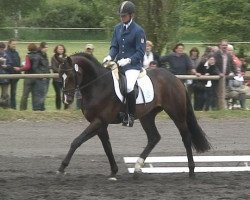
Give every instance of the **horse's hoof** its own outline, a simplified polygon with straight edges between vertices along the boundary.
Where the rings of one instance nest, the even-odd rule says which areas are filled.
[[[64,171],[62,172],[58,170],[56,171],[56,175],[65,175],[68,174]]]
[[[140,170],[138,170],[134,171],[133,178],[134,179],[136,180],[137,179],[141,176],[142,172],[141,168]]]

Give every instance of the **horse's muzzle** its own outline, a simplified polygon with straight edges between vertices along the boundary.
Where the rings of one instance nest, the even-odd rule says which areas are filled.
[[[63,96],[63,100],[64,104],[69,104],[73,103],[74,97],[75,96],[71,95],[64,94]]]

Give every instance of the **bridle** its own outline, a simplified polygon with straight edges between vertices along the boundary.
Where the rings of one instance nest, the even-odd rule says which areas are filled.
[[[77,76],[77,72],[74,67],[70,69],[66,69],[62,71],[64,72],[71,71],[73,71],[74,75],[75,87],[73,88],[68,89],[64,89],[64,86],[62,90],[66,95],[70,95],[70,92],[72,95],[72,93],[85,88],[91,85],[95,82],[101,78],[105,76],[109,73],[116,69],[118,67],[113,68],[110,70],[109,70],[91,81],[90,81],[84,85],[80,87],[79,80],[78,82]]]
[[[63,74],[62,72],[63,75],[65,71],[66,72],[73,71],[74,75],[74,80],[75,84],[74,88],[64,89],[64,88],[63,86],[62,92],[66,94],[67,95],[69,95],[73,93],[79,89],[79,85],[77,77],[77,73],[75,69],[73,68],[71,69],[67,69],[63,70]],[[65,81],[64,79],[63,81]]]

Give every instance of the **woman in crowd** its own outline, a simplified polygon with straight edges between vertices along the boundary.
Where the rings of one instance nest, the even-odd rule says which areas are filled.
[[[25,71],[26,74],[34,74],[34,72],[32,69],[32,64],[37,62],[34,61],[39,59],[38,52],[38,48],[36,44],[34,43],[30,43],[27,47],[28,53],[25,58],[25,61],[21,68],[17,67],[14,69],[17,71]],[[34,107],[34,98],[33,89],[35,85],[36,81],[35,79],[24,79],[23,87],[23,91],[20,104],[20,110],[27,110],[27,105],[30,92],[31,94],[32,92],[32,107]]]
[[[34,94],[34,100],[33,98],[34,105],[33,110],[36,111],[44,111],[45,109],[45,101],[48,90],[49,83],[49,79],[47,78],[37,78],[39,79],[35,79]],[[41,42],[39,47],[38,54],[38,59],[34,59],[34,62],[31,58],[32,66],[32,71],[36,74],[46,74],[50,73],[49,64],[48,58],[47,55],[48,46],[46,42]]]
[[[59,67],[60,63],[58,62],[58,58],[65,58],[66,56],[66,50],[64,45],[60,44],[54,48],[54,54],[52,58],[51,59],[51,66],[53,73],[58,73],[59,71]],[[54,78],[52,83],[54,88],[56,97],[55,96],[55,101],[56,109],[60,110],[61,109],[62,101],[62,81],[60,78]],[[66,105],[65,104],[64,109],[66,109],[69,107]]]
[[[210,80],[196,80],[193,85],[194,89],[194,110],[200,111],[204,109],[206,111],[208,111],[213,101],[213,96],[212,94],[214,89],[213,84],[214,83]],[[220,74],[219,70],[215,64],[215,58],[213,54],[211,54],[207,56],[207,60],[205,60],[199,64],[196,70],[202,75],[218,75]]]
[[[153,61],[155,61],[157,64],[158,65],[159,56],[153,51],[153,44],[152,42],[148,40],[147,42],[146,40],[146,49],[143,61],[143,68],[146,69],[150,67],[150,63]]]

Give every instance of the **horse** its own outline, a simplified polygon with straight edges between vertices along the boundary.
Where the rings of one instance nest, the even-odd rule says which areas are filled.
[[[118,167],[115,160],[109,138],[109,134],[107,129],[109,124],[117,124],[121,123],[118,113],[126,111],[126,105],[117,96],[115,92],[112,74],[112,70],[106,68],[91,55],[84,53],[76,53],[61,61],[59,75],[63,80],[63,101],[66,105],[73,103],[75,90],[79,89],[82,95],[82,112],[85,117],[90,123],[84,131],[77,137],[73,141],[66,156],[63,160],[57,172],[61,174],[66,173],[65,169],[69,164],[74,153],[78,147],[88,140],[97,135],[100,139],[110,164],[111,171],[110,178],[116,179],[116,175],[118,171]],[[134,176],[140,174],[145,160],[152,150],[160,140],[161,136],[158,131],[155,122],[156,115],[164,110],[174,122],[180,133],[185,147],[188,160],[189,173],[189,177],[194,177],[195,164],[193,158],[193,149],[200,153],[207,151],[212,147],[206,135],[198,123],[194,113],[193,108],[184,84],[170,72],[166,69],[162,68],[158,68],[146,72],[152,82],[154,90],[154,97],[152,101],[148,103],[136,105],[136,109],[135,118],[139,120],[147,136],[148,141],[146,146],[140,155],[135,165]]]

